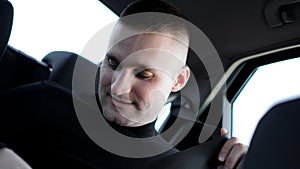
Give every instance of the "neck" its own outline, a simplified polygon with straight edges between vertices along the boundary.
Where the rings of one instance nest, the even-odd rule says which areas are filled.
[[[129,127],[121,126],[117,124],[112,122],[108,122],[114,129],[120,133],[130,137],[141,138],[151,137],[157,135],[157,133],[154,127],[155,123],[155,121],[141,126],[135,127]]]

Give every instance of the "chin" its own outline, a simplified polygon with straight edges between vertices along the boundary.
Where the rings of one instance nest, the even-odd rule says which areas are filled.
[[[103,112],[109,112],[107,113],[103,113],[104,118],[109,121],[117,124],[121,126],[130,126],[130,124],[129,120],[126,119],[118,113],[114,112],[106,111]]]

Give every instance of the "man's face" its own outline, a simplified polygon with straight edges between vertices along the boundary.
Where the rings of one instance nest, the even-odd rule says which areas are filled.
[[[151,34],[147,34],[135,35],[113,45],[111,45],[101,66],[100,73],[99,93],[104,117],[108,120],[116,123],[122,126],[128,126],[132,127],[136,126],[140,126],[154,121],[162,109],[171,91],[178,91],[180,87],[178,87],[178,81],[182,81],[179,77],[184,67],[184,63],[181,55],[186,49],[177,41],[169,37],[157,34]]]

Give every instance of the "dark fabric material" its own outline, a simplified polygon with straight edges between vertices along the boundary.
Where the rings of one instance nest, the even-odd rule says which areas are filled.
[[[119,132],[123,134],[131,137],[140,138],[144,138],[151,137],[157,135],[157,133],[154,127],[155,123],[156,122],[153,122],[142,126],[136,127],[121,127],[118,125],[114,123],[109,123],[112,128],[113,128]]]
[[[0,149],[1,149],[5,147],[6,147],[6,145],[2,143],[0,143]]]
[[[10,46],[8,46],[2,59],[0,62],[0,77],[1,81],[0,86],[0,92],[17,87],[23,85],[32,83],[48,79],[48,77],[50,73],[49,67],[26,54],[21,51]]]
[[[300,129],[299,121],[300,117],[300,98],[295,100],[289,101],[278,105],[269,110],[266,115],[262,118],[257,127],[253,137],[251,141],[248,153],[246,156],[244,166],[245,169],[299,169],[299,164],[298,160],[300,149],[300,145],[299,143],[300,137],[299,133]]]
[[[176,152],[177,151],[173,149],[166,153],[152,158],[128,158],[119,156],[111,153],[101,148],[88,137],[81,126],[74,111],[73,103],[71,93],[67,90],[52,82],[48,81],[43,81],[13,89],[0,94],[1,121],[0,126],[0,142],[8,144],[11,148],[34,168],[88,168],[110,168],[114,169],[121,168],[142,168],[145,163]],[[152,135],[154,131],[148,129],[154,125],[145,126],[141,127],[142,131],[136,133],[150,131],[145,135]],[[137,131],[126,130],[124,127],[123,130],[135,136],[139,136],[132,133]],[[152,148],[159,148],[164,145],[157,144]]]
[[[155,168],[166,169],[215,169],[220,165],[223,164],[217,160],[220,150],[226,141],[228,139],[224,137],[219,137],[217,138],[212,140],[198,145],[185,150],[178,153],[175,153],[168,156],[162,157],[148,163],[144,166],[144,169],[151,169]]]

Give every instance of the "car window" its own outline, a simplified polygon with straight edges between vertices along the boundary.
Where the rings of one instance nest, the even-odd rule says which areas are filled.
[[[173,104],[169,103],[165,105],[163,110],[158,117],[156,121],[155,126],[156,131],[160,131],[166,122],[170,114],[171,109],[171,105]]]
[[[98,0],[41,0],[43,1],[35,0],[28,0],[24,1],[16,0],[10,0],[14,8],[14,18],[12,31],[9,44],[15,48],[22,51],[38,60],[40,60],[51,51],[68,51],[80,54],[83,48],[87,42],[95,33],[114,21],[119,17]]]
[[[238,137],[242,143],[249,145],[251,139],[254,131],[258,122],[265,113],[273,106],[278,103],[300,96],[300,80],[299,76],[300,68],[300,58],[295,58],[262,66],[258,68],[244,87],[236,99],[233,103],[232,112],[232,136]]]

